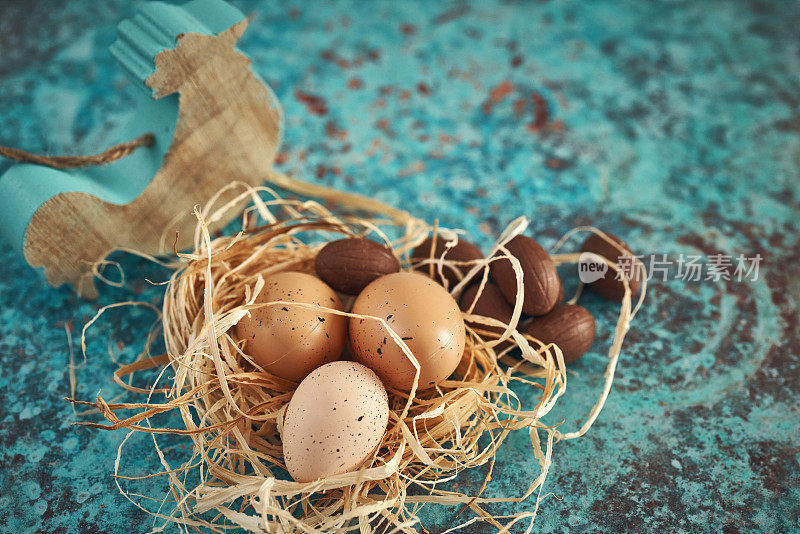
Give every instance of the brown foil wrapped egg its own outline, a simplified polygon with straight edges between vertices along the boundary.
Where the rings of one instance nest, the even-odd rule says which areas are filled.
[[[466,314],[472,307],[471,314],[492,318],[504,323],[509,324],[511,321],[513,313],[513,308],[505,299],[499,288],[494,284],[487,282],[478,297],[478,291],[480,288],[480,284],[475,284],[466,289],[462,295],[460,304],[462,309]],[[476,323],[471,326],[478,329],[493,332],[499,336],[507,329],[504,328],[484,325]]]
[[[591,348],[596,334],[596,323],[591,313],[581,306],[569,304],[557,305],[548,315],[535,317],[523,326],[523,332],[533,336],[545,344],[554,343],[562,350],[565,363],[569,363],[576,360]]]
[[[444,380],[454,371],[461,359],[465,345],[465,325],[457,303],[445,289],[423,275],[407,272],[401,272],[384,276],[369,284],[356,299],[352,309],[352,313],[382,318],[405,342],[420,364],[419,390],[427,389]],[[350,339],[358,361],[373,369],[386,385],[404,391],[410,391],[415,374],[415,367],[379,321],[371,319],[350,318]]]
[[[236,331],[238,338],[245,341],[243,351],[247,354],[267,372],[292,381],[299,381],[319,366],[338,359],[345,347],[347,323],[345,316],[290,305],[272,305],[254,309],[237,324]],[[342,311],[341,301],[333,290],[317,278],[308,274],[296,272],[281,272],[268,277],[256,303],[280,301],[312,304]]]
[[[356,295],[361,291],[371,282],[383,275],[400,271],[400,264],[394,254],[388,247],[365,238],[347,238],[327,243],[318,253],[315,260],[315,268],[317,275],[334,289],[348,295]]]
[[[543,247],[532,238],[523,235],[519,235],[508,241],[505,247],[511,255],[519,261],[523,275],[522,283],[524,288],[522,309],[525,314],[537,316],[547,314],[557,303],[561,289],[561,284],[555,264]],[[511,261],[499,259],[492,263],[490,273],[494,281],[499,287],[510,304],[515,302],[518,291],[515,273]],[[502,258],[504,254],[498,256]]]
[[[635,256],[625,242],[615,235],[606,234],[610,239],[618,244],[618,248],[598,235],[593,234],[586,239],[581,248],[581,252],[590,252],[606,258],[618,264],[622,270],[621,276],[625,276],[628,280],[631,293],[631,298],[634,302],[639,296],[644,272],[639,264],[635,264],[633,259]],[[624,296],[624,285],[622,281],[617,279],[617,272],[609,268],[601,278],[587,285],[588,287],[606,299],[614,301],[621,302]]]
[[[447,239],[438,235],[437,238],[429,237],[412,251],[411,258],[415,263],[424,260],[444,258],[449,261],[463,262],[477,260],[483,258],[483,254],[477,246],[463,239],[459,239],[453,247],[446,248]],[[470,270],[472,266],[466,265],[461,266],[442,264],[442,272],[440,276],[437,265],[427,264],[418,266],[417,271],[433,278],[437,282],[444,284],[443,277],[448,283],[448,288],[452,289]]]

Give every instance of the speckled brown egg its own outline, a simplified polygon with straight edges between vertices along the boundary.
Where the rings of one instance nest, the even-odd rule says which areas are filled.
[[[358,362],[338,361],[321,366],[306,377],[298,387],[289,403],[284,416],[282,432],[284,458],[287,469],[292,477],[299,482],[309,482],[320,478],[356,470],[364,463],[381,443],[388,422],[389,410],[386,390],[374,372]]]
[[[401,272],[384,276],[369,284],[358,297],[353,305],[352,313],[382,318],[405,342],[420,364],[419,390],[429,388],[445,379],[454,371],[461,359],[465,345],[465,326],[457,303],[445,289],[425,276],[415,273]],[[358,361],[373,369],[386,385],[404,391],[411,391],[415,374],[414,366],[379,320],[350,318],[350,340]]]
[[[319,366],[338,359],[344,349],[347,324],[345,316],[288,305],[272,305],[254,309],[237,324],[236,331],[238,338],[245,341],[243,350],[267,372],[289,380],[300,381]],[[281,272],[268,277],[257,302],[264,303],[279,301],[312,304],[342,311],[341,303],[335,292],[323,282],[311,275],[297,272]]]

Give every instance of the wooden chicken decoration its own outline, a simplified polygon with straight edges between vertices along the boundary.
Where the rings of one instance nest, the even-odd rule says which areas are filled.
[[[172,250],[176,231],[179,249],[190,246],[196,221],[192,207],[204,204],[232,180],[261,185],[272,166],[280,142],[282,119],[281,107],[269,87],[250,68],[250,60],[235,48],[249,21],[240,11],[221,0],[194,0],[180,7],[154,1],[144,5],[136,16],[119,24],[119,36],[110,51],[132,80],[153,95],[142,95],[133,124],[129,127],[130,140],[150,131],[154,136],[154,143],[110,164],[67,170],[26,163],[12,165],[0,178],[0,216],[4,221],[0,233],[21,251],[30,266],[42,268],[50,285],[73,284],[80,295],[89,299],[97,296],[92,267],[115,249],[126,248],[159,255]],[[230,191],[229,198],[242,191]]]

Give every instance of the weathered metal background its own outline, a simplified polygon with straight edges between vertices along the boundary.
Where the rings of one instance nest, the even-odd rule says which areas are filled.
[[[451,227],[465,228],[484,247],[516,215],[530,216],[532,233],[548,246],[571,227],[588,222],[624,237],[636,251],[677,261],[680,255],[762,255],[757,281],[680,281],[675,265],[662,280],[653,281],[648,301],[629,335],[607,407],[586,438],[558,445],[537,527],[543,531],[788,531],[800,529],[800,335],[798,331],[800,208],[800,3],[759,1],[575,2],[235,2],[243,11],[258,13],[240,45],[286,107],[287,127],[279,168],[315,182],[365,193]],[[143,279],[164,280],[168,273],[134,258],[119,256],[128,278],[124,288],[103,287],[98,303],[79,302],[69,289],[51,289],[5,246],[0,277],[0,507],[3,527],[20,532],[145,531],[154,522],[118,494],[110,472],[124,432],[106,433],[69,426],[77,419],[63,397],[69,393],[65,323],[73,328],[73,347],[79,351],[79,329],[99,306],[123,300],[158,301],[160,292]],[[82,153],[109,146],[130,114],[133,90],[107,52],[118,21],[133,14],[137,2],[16,2],[0,2],[0,143],[35,151]],[[114,394],[108,376],[118,362],[134,359],[155,316],[145,309],[111,311],[92,334],[87,363],[77,371],[79,398]],[[600,337],[592,352],[571,368],[569,393],[548,421],[576,429],[599,391],[614,306],[589,297],[582,301],[600,318]],[[536,470],[524,432],[504,446],[485,496],[519,495]],[[130,476],[159,469],[146,437],[133,437],[125,458]],[[453,525],[456,508],[424,511],[427,529],[437,533]],[[478,469],[455,482],[461,490],[476,491],[486,472]],[[173,461],[185,453],[179,440],[166,447]],[[507,514],[532,508],[530,502],[494,509]],[[163,494],[154,480],[136,489]],[[464,531],[487,532],[491,527],[477,523]]]

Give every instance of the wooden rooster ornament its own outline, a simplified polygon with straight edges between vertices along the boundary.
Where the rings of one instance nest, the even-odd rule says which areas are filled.
[[[129,140],[151,131],[154,143],[110,164],[67,170],[26,163],[12,165],[0,178],[0,213],[3,235],[22,252],[29,265],[42,268],[50,285],[73,284],[81,296],[93,299],[97,294],[93,279],[93,267],[115,249],[127,248],[158,255],[172,250],[176,231],[179,249],[190,246],[196,221],[192,207],[202,205],[233,180],[255,185],[261,184],[271,169],[281,137],[282,111],[272,91],[250,68],[250,60],[234,47],[249,22],[242,13],[222,0],[194,0],[180,7],[154,2],[144,5],[136,17],[119,24],[119,37],[110,50],[131,79],[152,94],[141,97],[134,122],[128,130]],[[229,198],[242,191],[230,191]]]

